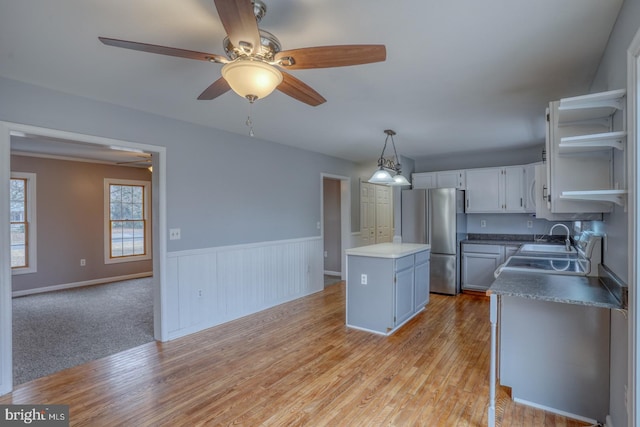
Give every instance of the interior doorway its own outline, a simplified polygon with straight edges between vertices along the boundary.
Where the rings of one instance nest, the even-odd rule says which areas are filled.
[[[324,275],[341,277],[342,268],[341,245],[341,229],[340,204],[341,200],[340,187],[340,180],[324,177],[323,180],[323,217],[324,231],[323,235],[324,247]]]
[[[351,201],[350,192],[350,177],[322,174],[321,179],[321,232],[324,248],[323,252],[324,262],[325,284],[334,282],[330,278],[334,278],[339,281],[345,279],[345,251],[351,246],[350,205]]]
[[[10,155],[11,151],[11,138],[17,136],[31,135],[50,140],[65,141],[90,147],[106,149],[121,149],[150,154],[152,159],[152,184],[151,207],[153,227],[151,233],[153,260],[152,264],[153,276],[153,332],[155,340],[166,341],[168,336],[163,315],[166,311],[164,266],[166,257],[166,236],[160,230],[166,230],[166,180],[165,175],[166,149],[163,147],[61,131],[37,127],[4,122],[0,122],[0,181],[9,184],[11,169]],[[12,331],[12,283],[10,251],[0,251],[0,395],[10,392],[13,388]],[[9,230],[8,204],[9,200],[8,185],[0,186],[0,223],[5,224],[0,230],[0,242],[5,248],[9,248],[11,240]]]

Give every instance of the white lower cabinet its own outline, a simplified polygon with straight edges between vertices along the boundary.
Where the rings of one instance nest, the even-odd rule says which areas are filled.
[[[495,279],[494,274],[495,270],[519,249],[519,245],[490,244],[462,243],[462,261],[461,286],[463,290],[486,291],[491,285]]]

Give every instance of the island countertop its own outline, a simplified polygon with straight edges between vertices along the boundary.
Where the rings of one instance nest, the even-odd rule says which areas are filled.
[[[597,277],[562,275],[503,271],[487,291],[488,295],[494,294],[498,295],[522,297],[530,299],[582,305],[613,309],[623,309],[622,305],[607,288],[600,281]]]
[[[402,243],[382,243],[348,249],[345,251],[347,255],[363,256],[381,258],[399,258],[419,252],[430,250],[430,245],[426,244]]]

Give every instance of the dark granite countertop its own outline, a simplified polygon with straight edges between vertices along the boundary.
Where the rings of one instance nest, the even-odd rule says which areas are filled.
[[[504,240],[490,239],[492,240],[472,239],[466,239],[461,241],[461,243],[466,244],[478,244],[501,245],[512,245],[517,246],[521,245],[525,243],[532,243],[533,241],[526,242],[524,241]]]
[[[522,234],[491,234],[469,233],[466,239],[462,240],[461,243],[482,244],[509,245],[520,245],[525,243],[542,242],[553,242],[562,243],[564,240],[564,236],[555,235],[551,236],[546,235]]]
[[[592,277],[548,274],[532,272],[517,272],[503,271],[488,290],[486,294],[513,296],[539,300],[598,307],[610,309],[624,309],[623,305],[597,277]]]

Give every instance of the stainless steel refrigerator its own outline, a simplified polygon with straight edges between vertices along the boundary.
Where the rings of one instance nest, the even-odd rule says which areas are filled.
[[[402,211],[401,234],[403,243],[426,243],[431,245],[430,284],[430,292],[454,295],[460,294],[460,241],[466,237],[466,218],[464,212],[464,192],[453,188],[403,190],[401,195],[402,205]]]

